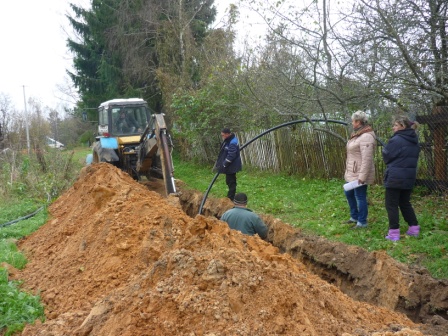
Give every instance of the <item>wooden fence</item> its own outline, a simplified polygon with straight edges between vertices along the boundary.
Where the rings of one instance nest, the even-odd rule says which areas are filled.
[[[241,152],[242,161],[244,166],[272,172],[314,178],[322,178],[326,179],[335,178],[343,179],[345,169],[346,153],[346,141],[349,137],[350,128],[339,124],[329,124],[316,129],[309,123],[304,123],[285,127],[271,131],[245,147]],[[419,160],[419,164],[417,176],[418,183],[432,188],[432,183],[436,181],[440,187],[440,181],[435,179],[435,156],[431,140],[429,127],[423,124],[418,133],[419,134],[422,150]],[[184,157],[212,165],[217,156],[221,139],[217,137],[216,139],[203,139],[202,143],[191,144],[184,149]],[[391,123],[385,120],[384,124],[373,124],[378,139],[375,156],[376,178],[376,183],[382,184],[385,167],[381,154],[382,146],[381,142],[387,143],[392,133]],[[260,129],[255,131],[236,132],[241,147],[267,130]],[[344,141],[333,135],[338,134]],[[325,128],[324,132],[319,128]]]
[[[260,169],[313,178],[322,178],[326,179],[335,178],[343,178],[345,170],[346,156],[346,143],[330,133],[313,129],[310,124],[303,124],[292,127],[286,127],[271,132],[244,148],[241,154],[244,165]],[[236,133],[242,146],[265,130],[260,131],[242,132]],[[339,125],[328,125],[326,129],[347,139],[349,135],[347,127]],[[375,163],[377,167],[377,179],[380,183],[384,167],[380,155],[380,150],[377,146]]]

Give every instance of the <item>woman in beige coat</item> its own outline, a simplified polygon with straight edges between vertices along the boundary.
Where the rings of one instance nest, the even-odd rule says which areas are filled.
[[[353,228],[363,228],[367,227],[368,208],[367,199],[367,190],[368,184],[372,184],[375,179],[374,155],[375,151],[376,139],[374,131],[368,124],[368,118],[365,112],[361,111],[356,111],[352,116],[353,131],[346,147],[347,151],[347,155],[345,177],[346,182],[358,181],[360,186],[350,190],[346,190],[345,193],[350,209],[350,218],[346,223],[357,223]]]

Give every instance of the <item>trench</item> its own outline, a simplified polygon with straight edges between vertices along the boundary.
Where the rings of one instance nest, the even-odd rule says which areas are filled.
[[[404,314],[413,321],[422,325],[422,331],[427,335],[439,336],[447,335],[448,325],[448,280],[433,279],[426,269],[401,264],[390,257],[383,251],[370,252],[358,247],[328,240],[321,237],[304,234],[300,229],[294,228],[271,216],[259,214],[269,227],[268,241],[279,249],[280,253],[287,253],[305,265],[309,271],[317,275],[322,279],[337,287],[345,294],[355,300],[365,302],[390,309]],[[183,190],[179,197],[180,204],[184,212],[191,217],[196,217],[204,194],[190,190]],[[202,209],[202,216],[220,218],[224,212],[232,206],[231,202],[226,199],[218,199],[208,198]]]

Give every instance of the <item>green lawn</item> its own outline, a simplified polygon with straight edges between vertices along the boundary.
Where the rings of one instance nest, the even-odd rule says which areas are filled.
[[[47,217],[47,210],[44,208],[28,219],[14,223],[9,223],[16,219],[41,209],[41,205],[29,200],[23,200],[21,201],[12,201],[0,204],[0,264],[4,262],[18,269],[22,269],[26,264],[27,261],[24,255],[17,249],[16,240],[28,235],[33,232],[45,222]],[[20,290],[20,282],[14,281],[8,281],[8,274],[6,268],[0,267],[0,334],[5,331],[5,335],[12,335],[14,332],[21,331],[26,323],[32,323],[37,319],[44,319],[44,309],[40,302],[39,296],[33,295]]]

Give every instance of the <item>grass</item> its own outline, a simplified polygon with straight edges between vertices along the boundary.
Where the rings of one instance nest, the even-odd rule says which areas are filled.
[[[12,281],[8,281],[8,274],[5,268],[0,267],[0,331],[6,330],[4,334],[6,336],[12,335],[16,332],[21,331],[26,323],[32,323],[37,319],[43,320],[44,316],[44,309],[40,301],[40,297],[28,294],[20,290],[20,282]]]
[[[27,323],[33,323],[37,319],[44,320],[44,308],[40,301],[40,297],[26,292],[21,289],[21,282],[17,281],[8,281],[8,272],[6,267],[1,267],[2,263],[6,263],[17,269],[22,269],[27,264],[26,256],[17,249],[16,241],[30,234],[36,230],[47,221],[48,214],[46,200],[28,198],[24,197],[26,190],[18,190],[18,188],[12,188],[13,192],[1,198],[0,207],[0,334],[8,336],[21,331]],[[76,166],[75,171],[80,169],[84,164],[86,155],[92,151],[87,148],[75,150],[73,157],[73,161]],[[68,156],[71,155],[71,151],[55,151],[58,161],[65,163]],[[28,215],[39,210],[33,217],[12,223],[17,219]],[[37,182],[36,185],[42,188],[49,189],[48,184]],[[26,186],[26,183],[17,183],[22,186]],[[43,179],[48,181],[48,177]],[[56,186],[58,181],[54,181]],[[55,175],[50,176],[52,179]]]
[[[22,199],[17,198],[13,199],[4,199],[0,207],[0,226],[2,226],[6,223],[19,217],[24,216],[34,211],[38,210],[41,205],[39,202],[31,199]]]
[[[11,335],[22,330],[26,323],[32,323],[37,319],[44,319],[44,309],[40,301],[40,297],[25,292],[20,289],[21,282],[15,281],[8,281],[8,273],[6,268],[0,266],[0,332],[5,330],[5,335]],[[22,269],[27,263],[26,257],[17,249],[16,240],[28,235],[33,232],[45,222],[47,218],[47,211],[44,209],[34,216],[28,219],[9,225],[0,227],[0,264],[6,263],[18,269]],[[4,225],[17,218],[35,211],[38,204],[29,200],[23,200],[0,205],[0,225]]]
[[[387,214],[384,205],[384,188],[378,185],[369,186],[368,194],[369,208],[369,227],[364,230],[350,230],[350,225],[341,224],[349,218],[348,206],[342,189],[343,179],[321,180],[256,171],[245,168],[242,172],[238,173],[238,191],[248,193],[249,207],[258,213],[270,214],[295,227],[300,228],[308,233],[322,236],[328,239],[362,247],[369,251],[385,250],[392,257],[401,262],[426,267],[434,278],[448,279],[448,212],[446,195],[429,194],[425,188],[415,188],[412,199],[422,232],[419,238],[408,237],[402,234],[408,229],[406,223],[400,218],[402,238],[399,242],[392,242],[384,239],[388,229]],[[189,188],[205,192],[209,186],[214,176],[211,168],[181,161],[175,157],[175,177],[186,183]],[[227,192],[225,177],[220,175],[210,191],[209,197],[225,197]]]

